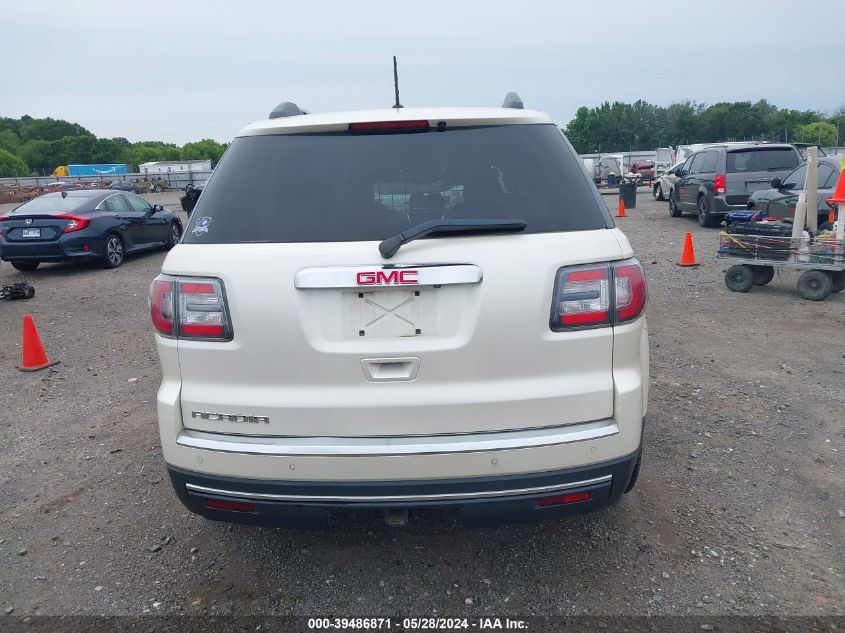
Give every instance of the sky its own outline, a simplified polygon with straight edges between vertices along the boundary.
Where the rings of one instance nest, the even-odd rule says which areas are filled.
[[[228,142],[245,123],[265,118],[278,102],[293,101],[311,112],[390,107],[393,102],[392,54],[399,57],[401,101],[405,106],[499,106],[507,91],[516,90],[528,107],[547,112],[564,127],[580,106],[641,99],[662,106],[686,99],[702,103],[766,99],[781,108],[831,110],[845,103],[845,45],[841,43],[842,0],[718,0],[634,1],[430,0],[422,1],[258,0],[62,0],[0,0],[0,116],[54,117],[77,122],[99,136],[183,143],[204,138]]]

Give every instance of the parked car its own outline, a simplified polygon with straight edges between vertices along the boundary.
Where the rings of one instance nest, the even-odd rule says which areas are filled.
[[[667,171],[660,175],[654,183],[652,188],[654,198],[657,200],[662,201],[666,200],[666,196],[671,192],[672,186],[677,178],[677,172],[684,163],[684,161],[681,161],[669,167]]]
[[[141,188],[137,182],[137,181],[132,182],[122,181],[113,181],[108,184],[108,189],[124,191],[129,192],[136,194],[141,193]]]
[[[207,181],[200,181],[196,183],[186,185],[184,195],[180,197],[180,203],[183,210],[190,216],[200,196],[206,185]]]
[[[692,154],[681,167],[669,198],[670,214],[674,217],[679,217],[685,212],[696,212],[700,226],[715,226],[721,223],[729,211],[745,209],[751,194],[756,190],[768,188],[773,178],[782,178],[802,163],[799,151],[791,144],[750,144],[713,145]]]
[[[108,190],[88,189],[48,193],[23,204],[7,215],[0,217],[0,257],[20,271],[33,271],[44,261],[94,260],[107,268],[116,268],[123,263],[125,255],[154,248],[170,249],[180,240],[183,226],[177,215],[158,205],[152,205],[136,195]]]
[[[176,493],[189,510],[212,519],[263,524],[325,526],[335,508],[366,508],[383,512],[390,522],[404,523],[410,509],[457,507],[465,525],[537,520],[594,510],[615,502],[636,482],[648,395],[648,339],[645,315],[646,280],[627,238],[618,228],[572,147],[547,114],[515,108],[407,108],[310,115],[289,103],[283,116],[245,126],[227,150],[190,217],[183,240],[168,255],[150,290],[150,311],[163,372],[157,407],[163,455]]]
[[[57,182],[51,182],[44,185],[45,190],[50,192],[61,191],[67,191],[89,189],[88,184],[83,182],[69,182],[59,181]]]
[[[827,156],[827,155],[824,149],[813,143],[797,142],[791,142],[798,150],[805,161],[807,158],[809,148],[815,146],[817,147],[817,157],[823,157]]]
[[[794,217],[795,209],[799,194],[803,192],[806,179],[807,167],[806,162],[783,178],[774,178],[769,189],[755,191],[750,197],[746,207],[750,211],[761,211],[768,217],[781,219]],[[817,169],[817,202],[818,226],[822,228],[827,222],[830,208],[825,199],[832,197],[845,158],[837,156],[826,156],[818,158]]]
[[[629,173],[634,173],[638,175],[638,183],[640,184],[645,181],[652,181],[655,176],[655,171],[654,162],[649,160],[645,160],[641,161],[634,161],[629,167]]]

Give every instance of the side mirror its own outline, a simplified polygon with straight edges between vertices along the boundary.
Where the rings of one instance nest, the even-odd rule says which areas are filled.
[[[782,180],[780,178],[776,177],[772,179],[771,184],[771,188],[775,189],[779,189],[780,188],[782,184]]]
[[[676,173],[677,177],[681,178],[687,175],[687,172],[684,170],[679,168]]]

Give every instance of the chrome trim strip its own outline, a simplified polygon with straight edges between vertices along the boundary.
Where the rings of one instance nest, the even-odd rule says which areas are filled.
[[[295,274],[294,285],[297,289],[316,288],[353,288],[363,291],[367,291],[387,288],[392,289],[411,289],[421,286],[479,283],[483,277],[480,267],[468,264],[458,264],[414,265],[404,264],[387,266],[380,264],[371,265],[314,267],[301,269]],[[396,276],[404,271],[414,271],[410,282],[401,283],[380,281],[376,283],[375,275]],[[366,275],[366,283],[359,283],[359,275]]]
[[[517,489],[419,495],[352,496],[334,495],[291,495],[267,493],[228,491],[186,483],[186,488],[190,491],[208,494],[258,500],[306,502],[406,502],[473,499],[549,493],[574,488],[595,485],[612,481],[612,475],[605,475],[600,477],[580,481],[544,486]]]
[[[610,418],[601,420],[556,427],[503,432],[456,435],[372,437],[302,437],[234,436],[183,429],[177,438],[177,444],[184,447],[230,453],[282,456],[374,457],[469,453],[544,447],[593,440],[618,434],[619,428],[615,420]]]

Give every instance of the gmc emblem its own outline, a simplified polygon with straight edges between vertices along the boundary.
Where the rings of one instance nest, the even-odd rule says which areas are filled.
[[[417,278],[418,274],[418,270],[390,270],[389,272],[381,271],[370,271],[357,273],[357,285],[381,285],[418,284]]]

